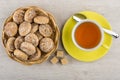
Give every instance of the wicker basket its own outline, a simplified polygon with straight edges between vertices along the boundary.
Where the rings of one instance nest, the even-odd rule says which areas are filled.
[[[28,65],[41,63],[47,60],[52,53],[54,53],[58,46],[59,38],[59,31],[58,27],[55,22],[54,18],[51,14],[47,12],[42,9],[35,6],[29,6],[31,7],[26,7],[17,9],[17,10],[21,9],[26,11],[27,10],[31,8],[35,9],[35,12],[36,10],[38,15],[43,15],[48,16],[50,20],[49,23],[52,27],[54,33],[53,34],[51,38],[53,39],[55,45],[54,49],[53,49],[48,53],[44,54],[42,51],[42,55],[40,59],[33,61],[31,61],[27,60],[29,61],[24,61],[19,59],[15,56],[14,56],[12,52],[8,51],[7,47],[6,49],[6,44],[9,37],[5,34],[4,29],[4,27],[3,28],[2,37],[2,41],[5,48],[7,52],[7,53],[11,59],[12,58],[14,60],[15,60],[23,64],[24,64]],[[4,26],[8,23],[9,22],[13,21],[13,16],[14,12],[10,17],[8,17],[4,24]]]

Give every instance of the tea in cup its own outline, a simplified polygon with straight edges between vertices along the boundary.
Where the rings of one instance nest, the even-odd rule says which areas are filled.
[[[85,19],[87,20],[82,20],[77,23],[74,27],[72,31],[72,40],[76,47],[77,46],[79,49],[87,51],[91,51],[96,49],[101,46],[101,45],[103,41],[104,36],[104,32],[101,26],[96,22],[92,20],[89,20]]]

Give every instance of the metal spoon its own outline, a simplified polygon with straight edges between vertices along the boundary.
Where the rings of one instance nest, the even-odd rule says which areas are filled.
[[[82,14],[78,13],[77,13],[73,15],[73,19],[78,22],[82,20],[80,19],[87,19],[87,17]],[[103,31],[112,36],[115,38],[118,38],[120,36],[118,34],[110,30],[103,28]]]

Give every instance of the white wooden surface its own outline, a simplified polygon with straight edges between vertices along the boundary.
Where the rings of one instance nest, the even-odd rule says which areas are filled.
[[[74,59],[68,55],[66,53],[68,60],[69,58],[69,64],[63,66],[59,64],[53,65],[47,61],[42,64],[40,64],[29,66],[22,65],[14,61],[8,57],[6,53],[4,47],[3,49],[1,38],[0,41],[0,80],[120,80],[120,38],[118,39],[113,39],[113,43],[111,48],[106,56],[105,56],[101,59],[97,61],[89,63],[80,62]],[[28,6],[33,5],[38,6],[52,13],[55,17],[60,29],[61,30],[65,22],[73,13],[85,10],[88,10],[95,11],[105,16],[111,24],[114,31],[120,33],[120,0],[0,0],[0,38],[1,36],[3,24],[5,20],[15,9],[20,7],[23,6]],[[60,49],[64,50],[60,41],[59,49]]]

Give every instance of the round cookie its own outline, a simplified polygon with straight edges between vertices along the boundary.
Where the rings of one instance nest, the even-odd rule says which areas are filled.
[[[35,10],[31,8],[29,9],[25,12],[25,16],[24,17],[25,21],[30,22],[32,22],[34,17],[37,15]]]
[[[50,38],[43,38],[40,42],[39,46],[42,51],[46,53],[51,51],[54,47],[54,43],[52,39]]]
[[[31,24],[30,23],[25,21],[26,22],[21,23],[19,27],[19,34],[22,36],[26,36],[31,30]]]
[[[13,15],[13,21],[17,23],[18,24],[22,23],[24,20],[24,15],[25,11],[21,9],[17,10],[16,10]]]
[[[17,24],[14,22],[8,22],[5,26],[4,30],[6,35],[9,36],[15,36],[17,32],[18,28]]]
[[[51,26],[47,24],[43,24],[45,25],[40,25],[39,27],[39,31],[41,35],[43,35],[45,37],[50,37],[51,36],[53,32]]]

